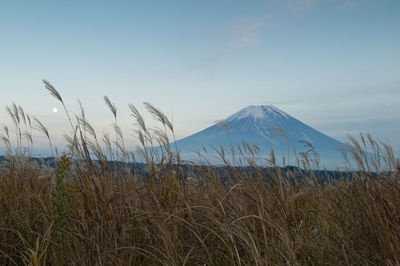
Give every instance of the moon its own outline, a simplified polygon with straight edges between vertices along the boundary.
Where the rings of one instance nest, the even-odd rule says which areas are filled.
[[[59,110],[55,107],[52,109],[54,113],[55,113]]]

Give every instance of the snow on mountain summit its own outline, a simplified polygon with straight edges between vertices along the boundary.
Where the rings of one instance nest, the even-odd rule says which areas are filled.
[[[287,114],[278,108],[272,105],[252,105],[247,107],[232,115],[225,120],[227,122],[234,120],[252,117],[252,118],[259,119],[264,119],[270,117],[270,116],[277,117],[287,118],[288,116]]]

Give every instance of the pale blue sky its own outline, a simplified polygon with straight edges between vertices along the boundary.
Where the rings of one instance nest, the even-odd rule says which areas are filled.
[[[4,107],[14,101],[47,125],[56,143],[69,128],[63,112],[52,113],[51,109],[60,105],[45,91],[41,79],[47,79],[61,92],[70,111],[78,112],[77,98],[81,100],[92,123],[100,133],[108,131],[113,118],[104,105],[103,96],[108,95],[119,107],[121,123],[132,147],[136,141],[128,136],[133,128],[127,105],[132,103],[142,110],[142,101],[148,101],[160,108],[173,118],[178,138],[192,134],[249,105],[272,104],[324,133],[343,141],[349,133],[370,132],[379,139],[389,141],[398,151],[400,143],[400,0],[328,0],[198,1],[4,1],[0,2],[0,111],[0,124],[9,124]]]

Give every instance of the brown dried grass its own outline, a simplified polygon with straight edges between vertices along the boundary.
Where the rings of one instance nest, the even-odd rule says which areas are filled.
[[[353,177],[350,181],[345,175],[339,180],[318,181],[313,171],[301,171],[272,167],[268,169],[253,166],[245,171],[228,165],[220,170],[227,179],[222,180],[220,174],[211,168],[191,167],[196,178],[189,178],[177,154],[171,152],[167,135],[169,130],[173,133],[172,125],[161,111],[147,103],[148,110],[164,125],[164,130],[150,131],[145,125],[143,118],[132,105],[131,108],[139,126],[138,133],[142,145],[141,154],[147,163],[147,172],[133,171],[120,162],[109,163],[110,158],[125,161],[136,158],[124,149],[122,134],[117,129],[115,146],[106,135],[104,149],[88,121],[82,116],[73,127],[74,131],[67,138],[74,163],[64,171],[33,162],[24,152],[21,130],[16,130],[18,149],[11,149],[9,131],[1,137],[8,148],[8,162],[0,167],[0,264],[6,265],[243,265],[398,265],[400,261],[400,186],[394,169],[400,166],[389,146],[375,141],[368,135],[359,142],[351,138],[350,154],[358,163],[358,171],[352,171]],[[54,192],[64,195],[66,226],[60,227],[55,217],[59,214],[54,207]],[[64,184],[60,193],[54,185],[60,173]],[[25,122],[18,120],[13,108],[8,108],[17,127]],[[62,101],[61,95],[47,81],[46,84],[58,100]],[[164,148],[158,153],[149,146],[160,143]],[[105,101],[116,117],[115,105]],[[56,232],[63,233],[63,241],[57,238]],[[41,123],[41,131],[47,132],[45,126]],[[272,154],[269,162],[276,164]],[[265,178],[266,170],[271,178]],[[248,144],[244,149],[252,149]]]

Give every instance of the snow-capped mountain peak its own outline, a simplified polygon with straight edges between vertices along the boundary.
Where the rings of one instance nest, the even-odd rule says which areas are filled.
[[[238,120],[246,118],[263,119],[269,119],[267,118],[275,117],[288,118],[288,115],[284,112],[278,108],[272,105],[252,105],[243,109],[227,118],[225,121],[228,122],[235,120]]]
[[[267,156],[272,148],[278,156],[288,156],[288,148],[300,152],[307,151],[304,145],[301,141],[305,140],[312,144],[316,150],[320,153],[322,159],[326,159],[325,162],[337,160],[339,153],[335,147],[344,147],[344,144],[312,128],[276,107],[272,105],[253,105],[245,108],[224,119],[229,130],[227,131],[218,125],[214,125],[183,139],[177,141],[176,144],[184,159],[191,160],[195,151],[201,151],[203,147],[222,147],[228,152],[231,148],[241,146],[244,140],[251,145],[256,145],[260,151],[260,156]],[[284,134],[279,134],[275,129],[281,130]]]

